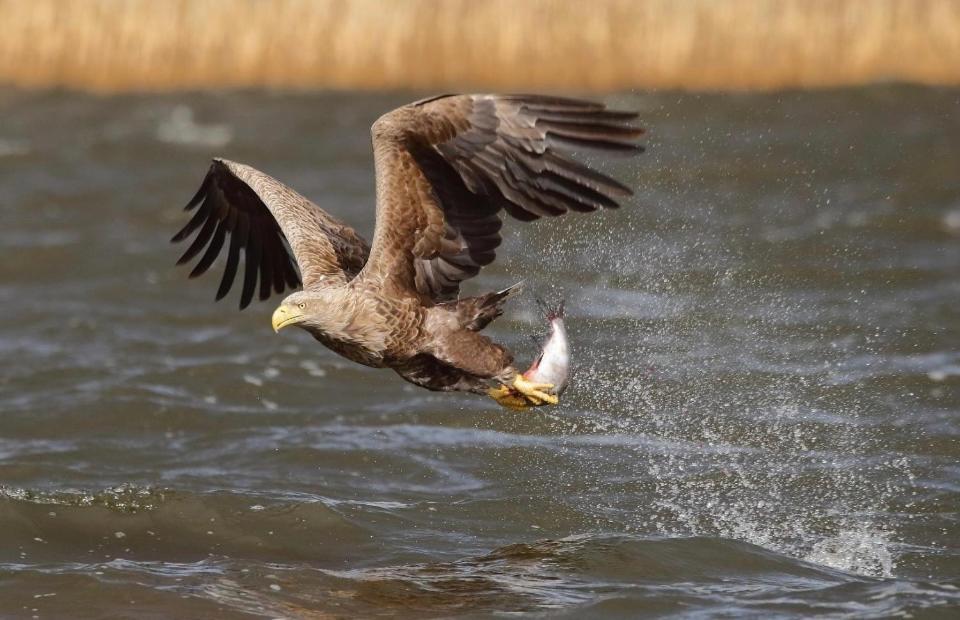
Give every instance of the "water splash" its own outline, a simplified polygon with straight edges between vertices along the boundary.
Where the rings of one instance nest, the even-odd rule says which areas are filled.
[[[574,356],[579,363],[568,402],[590,414],[577,422],[579,432],[634,435],[651,439],[637,444],[629,461],[615,463],[584,463],[582,472],[600,497],[614,498],[592,508],[599,524],[641,533],[674,536],[712,536],[741,540],[798,558],[866,576],[890,577],[895,569],[895,526],[881,516],[911,476],[908,462],[889,447],[871,423],[874,404],[858,381],[838,381],[839,364],[855,353],[866,377],[874,357],[866,344],[827,348],[820,340],[785,339],[780,333],[795,331],[785,318],[805,316],[814,326],[822,321],[817,308],[767,285],[731,248],[718,248],[712,238],[691,225],[687,247],[666,247],[653,234],[646,251],[658,258],[649,262],[616,242],[616,229],[594,238],[563,223],[550,229],[537,260],[546,270],[560,264],[588,264],[599,269],[568,293]],[[792,360],[814,347],[824,350],[823,365],[801,367]],[[641,223],[641,215],[620,214],[621,226],[636,231],[657,226]],[[589,345],[576,342],[578,331],[607,334]],[[696,294],[688,294],[690,278],[698,279]],[[631,482],[640,492],[622,491]],[[557,424],[569,433],[571,424]]]
[[[803,558],[807,561],[865,575],[881,577],[893,577],[895,566],[894,556],[890,549],[890,533],[867,527],[856,528],[841,530],[835,537],[825,538],[815,543],[810,552]]]

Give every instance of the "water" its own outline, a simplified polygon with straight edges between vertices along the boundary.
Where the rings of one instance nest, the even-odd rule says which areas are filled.
[[[268,324],[275,300],[238,312],[236,294],[213,304],[217,276],[188,281],[168,240],[184,221],[182,210],[215,154],[250,163],[282,179],[370,236],[373,192],[368,126],[381,112],[420,95],[238,94],[97,97],[0,91],[0,304],[0,613],[5,617],[482,617],[513,612],[552,617],[739,616],[954,617],[960,604],[960,417],[960,91],[893,86],[815,93],[694,96],[668,93],[615,96],[609,100],[641,111],[650,150],[640,159],[596,162],[639,189],[622,211],[525,225],[510,223],[499,261],[471,284],[471,291],[491,290],[526,278],[529,290],[490,330],[525,362],[534,354],[530,336],[544,333],[532,296],[566,297],[576,371],[562,407],[517,414],[480,398],[418,391],[390,373],[348,364],[296,330],[275,335]]]

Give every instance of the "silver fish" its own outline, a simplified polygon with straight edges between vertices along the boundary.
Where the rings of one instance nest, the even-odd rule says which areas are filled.
[[[564,322],[564,310],[562,301],[557,307],[551,309],[540,303],[551,330],[540,354],[527,371],[523,372],[523,377],[532,383],[551,384],[555,386],[547,392],[559,396],[566,389],[569,379],[569,363],[570,359],[568,342]]]

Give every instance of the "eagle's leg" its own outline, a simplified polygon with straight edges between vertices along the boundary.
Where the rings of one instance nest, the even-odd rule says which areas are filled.
[[[514,409],[522,409],[532,406],[558,403],[557,397],[544,391],[554,386],[534,383],[527,380],[512,365],[512,356],[509,351],[481,334],[461,328],[434,339],[431,354],[440,360],[470,375],[493,384],[500,384],[486,390],[486,394],[503,406]]]

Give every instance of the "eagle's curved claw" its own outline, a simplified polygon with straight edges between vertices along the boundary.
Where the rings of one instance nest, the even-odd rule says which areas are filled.
[[[559,400],[557,396],[546,392],[554,387],[552,384],[531,382],[525,379],[521,374],[517,374],[511,386],[503,385],[488,390],[488,395],[504,407],[517,410],[522,410],[532,406],[553,405],[558,404]]]
[[[508,386],[502,385],[496,388],[490,388],[487,393],[492,398],[500,405],[506,408],[517,410],[525,410],[531,406],[541,403],[532,403],[525,397],[519,394]]]
[[[530,382],[520,374],[517,374],[512,385],[513,389],[519,392],[534,404],[547,404],[554,405],[558,404],[559,400],[557,396],[546,392],[555,386],[549,383],[540,383]]]

